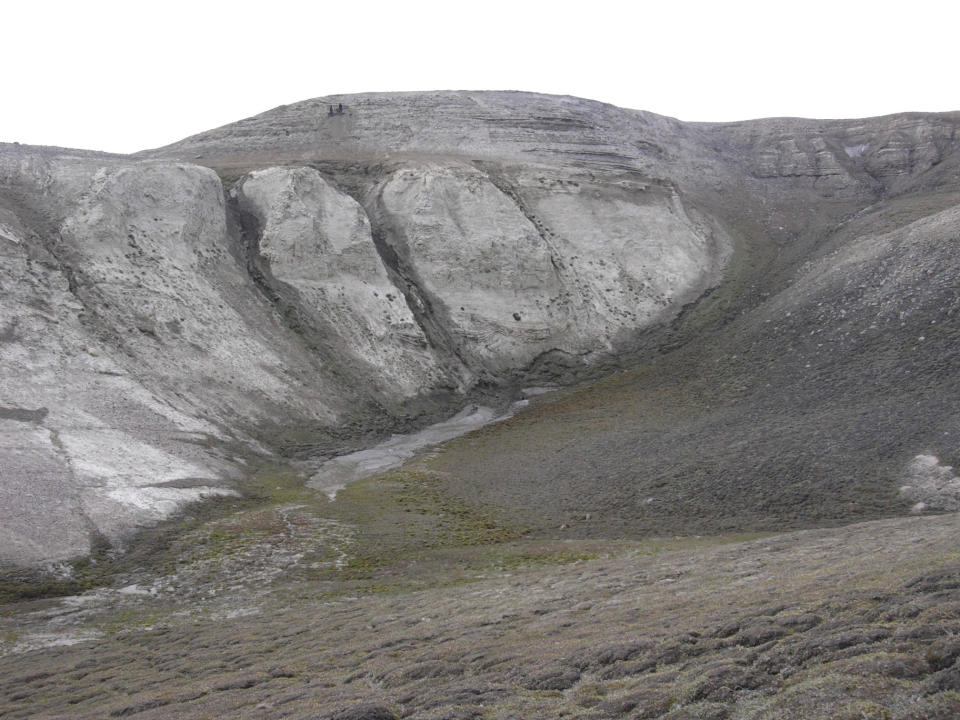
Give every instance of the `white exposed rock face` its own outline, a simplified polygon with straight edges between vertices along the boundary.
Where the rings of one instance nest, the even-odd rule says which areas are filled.
[[[290,367],[299,354],[280,334],[272,315],[260,308],[248,278],[228,249],[225,210],[219,178],[206,168],[168,163],[92,162],[85,158],[50,158],[22,151],[0,159],[0,183],[17,190],[0,205],[0,438],[3,455],[0,500],[5,515],[0,527],[0,561],[36,563],[88,553],[93,532],[118,543],[130,530],[169,515],[191,500],[235,492],[228,480],[239,472],[214,446],[233,437],[244,438],[237,419],[281,423],[294,416],[331,424],[340,414],[331,406],[342,396],[331,383],[323,395],[291,377]],[[32,219],[29,231],[21,215]]]
[[[425,164],[396,171],[377,191],[372,204],[384,217],[389,230],[385,237],[414,277],[434,313],[441,313],[459,354],[477,361],[493,372],[526,366],[542,353],[553,350],[587,359],[601,352],[613,352],[623,335],[676,312],[681,303],[691,300],[716,281],[731,249],[726,237],[715,241],[713,230],[693,224],[678,199],[662,187],[650,192],[644,184],[601,185],[569,173],[558,174],[547,169],[502,180],[503,190],[479,170],[462,165]]]
[[[609,343],[625,330],[630,331],[675,314],[679,306],[694,299],[718,280],[733,248],[728,238],[717,230],[693,221],[672,189],[635,182],[623,182],[613,185],[541,174],[523,174],[518,180],[518,193],[552,241],[554,253],[559,256],[562,272],[576,302],[574,316],[580,324],[584,349],[603,341]]]
[[[249,280],[230,252],[227,241],[224,201],[220,181],[212,171],[194,166],[148,165],[98,170],[60,229],[67,262],[77,269],[78,290],[96,300],[95,310],[111,327],[124,329],[129,337],[120,339],[126,350],[157,375],[173,377],[190,398],[201,399],[210,407],[234,414],[261,415],[262,400],[281,407],[293,405],[322,420],[334,420],[335,411],[314,399],[309,409],[283,379],[284,361],[260,328],[269,325],[261,310],[257,311]],[[157,353],[160,345],[177,352]]]
[[[443,318],[443,324],[452,335],[456,353],[495,370],[520,367],[530,362],[536,354],[552,346],[565,333],[570,321],[565,299],[565,287],[557,273],[551,249],[520,209],[481,173],[469,167],[426,165],[396,171],[378,191],[376,201],[390,225],[387,241],[413,275],[433,314]]]
[[[0,158],[0,182],[13,190],[0,206],[4,319],[0,347],[0,440],[8,457],[1,491],[13,517],[3,523],[0,561],[57,560],[89,551],[92,532],[119,543],[132,529],[169,515],[193,499],[234,492],[229,480],[243,471],[215,448],[234,441],[253,448],[266,429],[296,426],[334,427],[370,407],[398,408],[442,391],[462,394],[479,376],[495,381],[529,365],[545,352],[560,351],[587,363],[593,355],[614,350],[620,334],[660,318],[661,311],[722,266],[724,254],[711,251],[675,201],[567,180],[520,176],[495,179],[463,163],[408,163],[367,193],[367,205],[379,228],[388,262],[381,260],[366,210],[312,168],[271,168],[244,176],[235,188],[237,204],[259,224],[255,247],[246,250],[231,236],[220,178],[204,167],[162,161],[130,162],[17,150]],[[292,307],[314,332],[306,342],[279,315],[267,290]],[[245,265],[246,251],[263,276],[259,288]]]
[[[343,348],[355,356],[357,362],[369,364],[369,378],[389,393],[404,399],[431,391],[438,385],[450,383],[406,303],[403,294],[390,280],[374,245],[369,221],[362,207],[347,195],[330,186],[317,171],[310,168],[273,168],[252,173],[240,182],[236,192],[242,205],[256,217],[261,228],[257,250],[273,279],[296,290],[299,307],[309,315],[315,325],[330,326],[340,337]]]
[[[91,532],[99,532],[118,542],[126,531],[145,521],[163,518],[186,501],[233,490],[222,486],[225,466],[213,456],[199,451],[195,444],[220,433],[213,425],[185,415],[138,384],[114,358],[116,351],[92,336],[80,320],[84,310],[53,258],[32,242],[9,211],[0,233],[0,313],[3,327],[0,345],[0,451],[2,455],[0,559],[31,563],[55,560],[90,551]],[[164,482],[189,480],[189,488],[162,487]]]
[[[912,512],[919,513],[929,510],[936,511],[955,511],[960,509],[960,478],[954,472],[953,467],[941,465],[937,457],[930,455],[917,455],[910,463],[907,469],[908,484],[900,488],[900,498],[912,504]]]

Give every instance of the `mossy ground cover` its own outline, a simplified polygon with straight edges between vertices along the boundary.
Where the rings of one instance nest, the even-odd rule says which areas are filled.
[[[462,551],[485,575],[456,583],[442,572],[417,587],[384,581],[364,593],[323,596],[306,576],[283,577],[244,614],[229,614],[230,607],[174,606],[150,616],[145,608],[111,613],[115,625],[99,624],[100,637],[68,647],[43,648],[0,659],[0,713],[17,719],[69,712],[72,717],[212,718],[329,717],[342,710],[377,705],[402,718],[476,717],[685,718],[710,717],[749,720],[810,717],[947,718],[957,708],[955,636],[960,618],[960,560],[951,518],[913,518],[838,529],[754,538],[677,538],[622,544],[517,539],[489,546],[433,547],[435,570]],[[418,512],[436,513],[434,501],[416,491]],[[250,517],[254,534],[275,529],[262,515]],[[408,479],[396,479],[396,496],[409,497]],[[369,572],[389,573],[390,563]]]
[[[217,578],[217,573],[241,576],[255,566],[274,561],[279,551],[296,558],[284,570],[281,580],[315,584],[318,596],[333,598],[345,594],[394,591],[468,581],[494,571],[572,562],[594,555],[601,542],[582,550],[559,542],[526,542],[529,529],[519,515],[470,503],[447,492],[443,476],[416,465],[352,483],[332,500],[306,485],[308,473],[292,465],[263,464],[242,485],[243,497],[224,499],[196,506],[183,516],[142,532],[122,550],[104,545],[93,556],[73,563],[70,576],[57,578],[38,572],[10,571],[0,576],[0,601],[10,609],[19,601],[38,600],[134,583],[148,584],[152,578],[186,576],[214,591],[230,583],[230,577]]]

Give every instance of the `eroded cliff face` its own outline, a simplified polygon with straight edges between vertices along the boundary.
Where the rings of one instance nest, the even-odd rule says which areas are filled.
[[[218,300],[212,289],[187,268],[199,264],[193,249],[214,250],[207,223],[224,230],[216,178],[201,168],[150,168],[144,176],[136,169],[111,165],[94,168],[79,160],[50,161],[20,151],[3,157],[2,174],[4,188],[15,188],[15,197],[6,194],[0,227],[3,323],[2,357],[3,495],[4,520],[0,528],[0,546],[5,560],[38,562],[86,552],[99,533],[115,541],[134,526],[160,518],[187,500],[231,491],[222,484],[228,470],[219,453],[199,449],[208,440],[226,440],[223,431],[205,419],[190,372],[202,372],[202,360],[217,350],[213,343],[177,352],[158,352],[161,340],[178,349],[184,333],[199,332],[212,318],[197,316],[189,302],[166,284],[178,279],[211,304]],[[164,192],[173,184],[190,190],[183,208],[168,205],[169,197],[136,198],[137,211],[130,206],[131,192]],[[174,371],[178,379],[155,389],[144,381]],[[171,245],[161,253],[158,242]]]
[[[631,333],[672,315],[681,304],[693,299],[718,277],[732,247],[728,237],[717,243],[709,230],[692,222],[674,193],[642,184],[599,184],[580,174],[547,168],[531,171],[487,173],[465,165],[431,164],[398,169],[372,190],[366,201],[383,232],[383,244],[416,289],[411,301],[433,316],[444,332],[442,342],[473,371],[492,378],[532,364],[546,353],[564,356],[569,362],[589,363],[623,350]]]
[[[856,190],[858,182],[874,189],[895,190],[906,181],[931,169],[950,155],[955,147],[956,118],[912,114],[892,117],[879,127],[875,121],[836,121],[820,122],[790,119],[755,121],[716,126],[729,133],[739,150],[748,154],[750,174],[758,178],[818,178],[833,191]]]
[[[242,491],[245,463],[259,453],[330,454],[356,447],[373,436],[449,414],[477,391],[505,399],[522,383],[571,381],[583,371],[657,343],[657,332],[726,277],[744,287],[744,256],[757,257],[750,280],[757,289],[776,277],[771,258],[801,256],[841,220],[888,195],[956,181],[955,116],[908,116],[872,121],[765,121],[725,125],[695,125],[581,100],[510,93],[425,93],[324,99],[287,106],[163,149],[130,157],[3,145],[0,149],[0,449],[2,456],[0,562],[37,563],[85,554],[101,536],[118,545],[132,531],[202,497]],[[344,113],[328,113],[341,100]]]
[[[253,263],[263,275],[263,281],[278,292],[288,291],[288,302],[297,309],[308,326],[328,338],[336,338],[335,345],[349,360],[362,366],[363,381],[375,384],[387,395],[402,399],[427,394],[440,388],[453,386],[462,390],[468,378],[459,378],[456,372],[445,372],[443,358],[432,348],[401,293],[391,281],[374,244],[370,222],[363,208],[350,196],[337,190],[312,168],[274,168],[249,174],[236,185],[231,193],[239,199],[240,206],[256,219],[258,229],[252,250]]]

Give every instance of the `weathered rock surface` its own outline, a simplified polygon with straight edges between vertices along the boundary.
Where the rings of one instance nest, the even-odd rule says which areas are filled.
[[[234,492],[229,482],[241,467],[224,456],[231,443],[257,444],[247,432],[259,426],[284,425],[292,416],[313,423],[336,423],[348,394],[282,329],[230,249],[220,180],[206,168],[169,163],[87,163],[84,158],[54,157],[19,149],[3,157],[4,221],[0,236],[3,274],[2,419],[5,429],[3,559],[35,562],[86,553],[98,534],[116,543],[133,528],[166,516],[191,499]]]
[[[87,234],[97,223],[108,223],[102,204],[91,216],[79,193],[89,189],[76,179],[75,167],[45,163],[35,157],[22,157],[3,164],[4,182],[44,200],[53,194],[65,217],[56,251],[111,255],[111,259],[81,275],[70,271],[8,207],[0,231],[3,323],[2,364],[3,484],[4,519],[0,531],[4,559],[37,562],[87,552],[97,532],[115,539],[138,523],[163,517],[184,500],[224,492],[225,466],[215,453],[201,451],[198,444],[223,432],[173,398],[160,398],[131,375],[130,368],[146,358],[129,357],[138,348],[135,323],[147,321],[123,295],[134,292],[136,275],[123,279],[122,254],[128,238],[118,232],[108,248],[102,237],[95,245]],[[29,217],[44,210],[27,206],[21,210]],[[157,294],[149,302],[158,304],[164,296]],[[100,179],[108,183],[106,170]]]
[[[719,332],[731,318],[770,316],[843,298],[856,304],[858,319],[877,306],[879,327],[912,334],[937,297],[949,297],[955,253],[951,242],[960,177],[956,114],[908,115],[853,121],[771,120],[724,124],[693,124],[573,98],[511,93],[444,92],[322,98],[285,107],[132,157],[0,145],[0,356],[0,437],[4,518],[0,531],[0,562],[36,563],[85,553],[100,535],[115,543],[194,498],[237,491],[249,459],[270,453],[329,454],[356,448],[367,440],[452,413],[472,393],[503,400],[523,384],[560,384],[664,342],[682,310],[720,285],[716,309],[702,313],[696,328]],[[905,414],[894,423],[910,440],[909,454],[883,460],[901,470],[935,429]],[[739,355],[768,344],[769,336],[741,332],[729,345]],[[900,293],[911,293],[924,312],[905,320]],[[858,370],[847,360],[832,376],[849,385]],[[878,279],[865,293],[845,285],[846,278]],[[934,274],[919,276],[904,264],[914,261]]]
[[[935,456],[927,455],[918,455],[908,465],[906,477],[909,483],[900,488],[900,497],[913,504],[912,511],[916,513],[927,511],[954,511],[960,509],[960,478],[954,472],[953,467],[941,465]]]
[[[377,189],[372,203],[380,224],[390,229],[384,240],[415,285],[414,305],[422,313],[430,312],[448,336],[451,349],[468,364],[496,371],[528,364],[538,353],[551,346],[551,339],[564,334],[569,323],[564,284],[558,274],[554,254],[528,217],[482,173],[468,166],[426,165],[398,170]]]
[[[384,386],[384,391],[402,398],[428,393],[440,385],[453,383],[458,379],[449,377],[405,302],[402,294],[391,282],[374,244],[370,223],[362,207],[349,196],[335,189],[313,168],[276,168],[255,172],[244,178],[235,191],[241,206],[256,217],[260,230],[256,251],[259,268],[273,287],[288,286],[297,295],[293,301],[311,325],[339,336],[339,345],[354,363],[367,364],[364,380]]]
[[[718,282],[733,247],[730,238],[686,209],[675,188],[628,179],[611,184],[583,178],[559,177],[527,171],[517,178],[517,195],[556,249],[558,265],[572,296],[571,319],[582,335],[582,353],[606,344],[615,349],[617,338],[675,315],[677,307],[696,299],[698,295]]]
[[[579,175],[544,168],[539,172],[500,173],[495,180],[470,166],[432,164],[398,170],[376,189],[368,203],[384,231],[384,242],[416,289],[412,304],[431,314],[443,329],[454,353],[468,365],[493,375],[529,365],[546,352],[581,358],[582,363],[621,351],[630,333],[676,313],[676,308],[716,282],[731,247],[727,237],[715,243],[707,228],[693,224],[675,194],[641,184],[609,186]]]

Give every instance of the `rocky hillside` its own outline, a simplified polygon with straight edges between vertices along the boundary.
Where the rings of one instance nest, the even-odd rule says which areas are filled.
[[[387,433],[445,417],[473,398],[504,404],[524,385],[563,385],[619,367],[664,358],[639,386],[643,399],[625,407],[622,427],[571,423],[523,457],[482,451],[446,467],[462,496],[496,505],[541,509],[544,527],[586,512],[621,534],[647,530],[649,487],[669,485],[681,520],[721,506],[724,527],[752,528],[759,513],[732,512],[732,503],[759,502],[766,525],[779,523],[792,506],[799,524],[848,515],[816,511],[831,496],[868,504],[851,516],[893,514],[918,503],[948,504],[953,474],[941,468],[958,457],[957,308],[960,114],[906,115],[855,121],[770,120],[718,125],[691,124],[578,99],[514,93],[417,93],[331,97],[285,106],[157,150],[126,157],[0,144],[0,468],[0,562],[33,565],[70,558],[124,539],[198,498],[244,493],[250,465],[271,457],[316,458],[360,447]],[[906,466],[917,456],[935,457],[913,492],[898,498]],[[766,461],[780,451],[791,471],[778,475]]]

